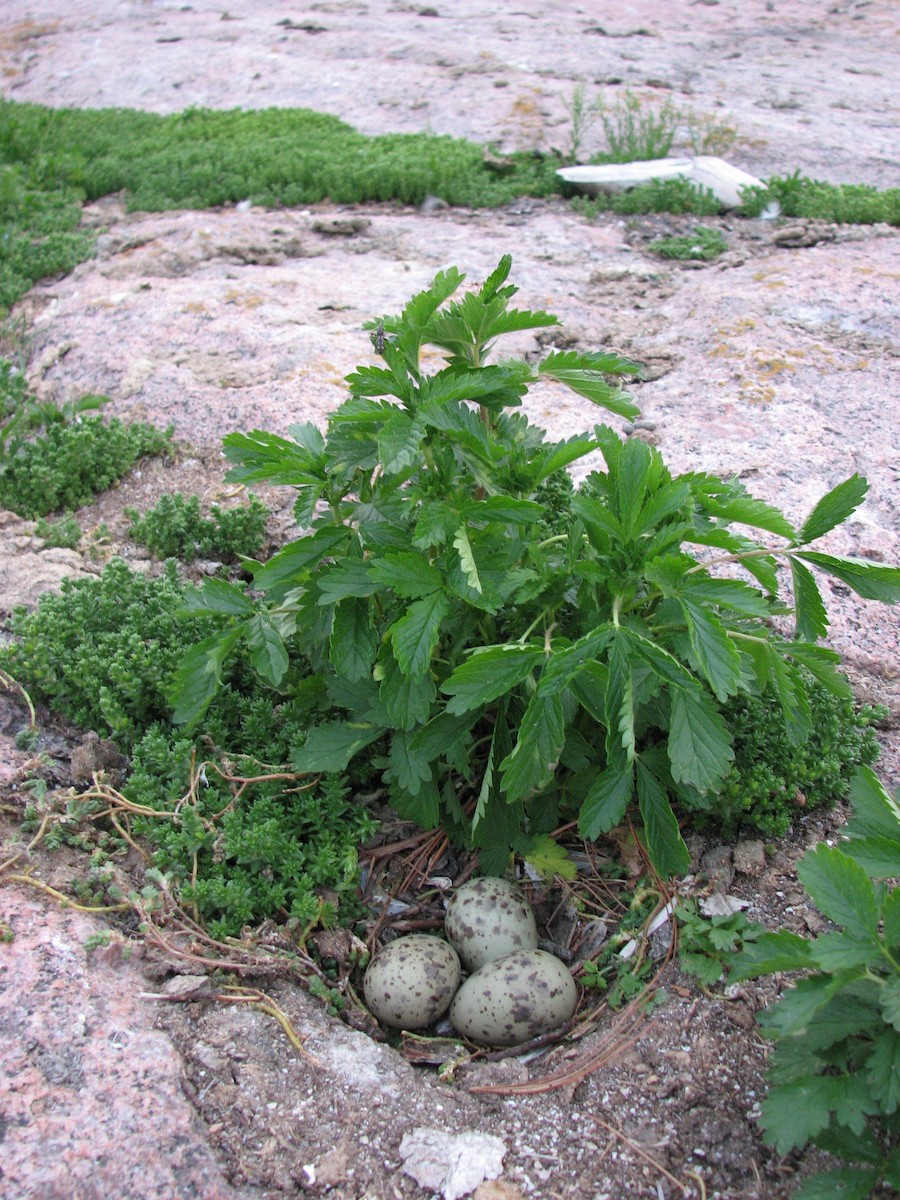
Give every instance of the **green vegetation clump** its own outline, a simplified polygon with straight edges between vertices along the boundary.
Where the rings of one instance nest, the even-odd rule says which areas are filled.
[[[143,457],[162,455],[171,449],[171,429],[164,431],[145,423],[127,424],[118,419],[87,418],[69,422],[61,417],[47,426],[44,434],[19,442],[15,452],[0,457],[0,506],[27,518],[38,518],[59,510],[73,510],[85,504],[123,477],[132,466]]]
[[[0,647],[0,665],[34,696],[77,725],[114,738],[127,750],[154,723],[169,721],[168,687],[174,667],[190,643],[188,632],[175,614],[184,597],[174,564],[168,564],[163,574],[156,578],[132,571],[122,559],[113,559],[100,576],[63,581],[60,594],[43,594],[35,610],[17,609],[10,621],[11,641]]]
[[[603,212],[613,212],[625,215],[640,215],[654,213],[692,214],[698,216],[711,216],[721,214],[723,207],[710,188],[696,185],[688,179],[655,180],[616,194],[601,194],[595,197],[574,197],[572,206],[590,220]]]
[[[684,261],[698,260],[703,261],[713,260],[727,250],[728,244],[723,234],[717,229],[697,225],[690,234],[657,239],[649,245],[649,249],[665,258]]]
[[[837,846],[819,844],[799,862],[797,875],[817,909],[837,928],[808,939],[786,930],[762,933],[730,958],[731,981],[774,973],[798,973],[792,986],[781,988],[779,1000],[759,1016],[762,1032],[776,1043],[768,1067],[769,1093],[762,1105],[760,1124],[765,1139],[781,1156],[813,1144],[841,1161],[841,1165],[810,1176],[797,1193],[797,1200],[825,1200],[839,1195],[864,1200],[871,1195],[900,1194],[900,934],[900,791],[892,798],[870,770],[862,768],[852,781],[852,815]]]
[[[744,696],[730,700],[725,711],[729,726],[734,732],[735,764],[717,793],[691,799],[687,806],[692,824],[700,828],[707,824],[728,836],[749,828],[773,837],[783,836],[797,817],[813,808],[830,807],[848,796],[850,780],[858,767],[873,764],[879,752],[874,725],[887,714],[885,709],[868,706],[857,708],[849,695],[836,695],[807,674],[805,684],[810,711],[810,735],[802,742],[793,742],[787,733],[777,698],[770,689],[759,696]]]
[[[35,536],[43,540],[47,547],[74,549],[78,547],[82,536],[82,530],[75,518],[70,514],[55,522],[50,522],[43,518],[37,521],[35,527]]]
[[[254,554],[263,543],[269,509],[256,497],[252,497],[250,503],[228,508],[212,504],[209,517],[202,517],[199,496],[186,497],[179,493],[162,496],[156,505],[143,516],[133,509],[125,509],[132,522],[128,534],[159,558],[176,558],[186,563],[198,557],[226,562]]]
[[[132,827],[155,847],[154,865],[168,874],[184,903],[193,907],[215,936],[238,935],[244,923],[292,917],[305,924],[334,917],[334,904],[323,904],[321,891],[343,898],[357,885],[356,846],[373,832],[373,821],[365,807],[355,803],[341,779],[291,780],[282,774],[292,745],[302,738],[322,699],[315,690],[298,687],[293,698],[279,702],[260,690],[250,662],[233,662],[199,740],[171,727],[169,687],[176,664],[197,632],[177,618],[185,593],[172,562],[158,578],[132,571],[124,561],[115,558],[98,578],[64,581],[60,595],[43,595],[35,611],[17,610],[9,625],[14,639],[0,648],[1,667],[41,700],[78,725],[112,737],[131,755],[131,773],[126,786],[130,800],[162,815],[136,817]]]
[[[529,387],[548,379],[566,385],[610,413],[633,420],[638,411],[620,385],[638,366],[607,353],[550,352],[542,361],[485,361],[500,335],[555,325],[552,314],[513,309],[507,255],[483,285],[454,300],[464,278],[454,269],[443,272],[401,312],[372,323],[383,366],[361,366],[348,380],[350,395],[321,431],[311,424],[293,427],[287,439],[258,430],[225,438],[236,483],[296,481],[296,520],[311,531],[252,569],[250,589],[211,579],[189,595],[184,611],[219,628],[183,658],[175,680],[176,721],[199,726],[233,657],[249,654],[263,686],[290,697],[300,680],[327,697],[321,719],[292,750],[294,768],[311,774],[345,771],[353,761],[376,767],[399,814],[479,851],[483,871],[503,872],[511,854],[545,854],[547,834],[569,819],[591,840],[628,818],[642,827],[652,865],[664,877],[686,871],[690,858],[680,830],[698,809],[712,812],[737,759],[739,734],[729,704],[765,693],[791,746],[802,746],[814,731],[809,676],[836,699],[853,699],[835,653],[817,644],[828,625],[814,571],[837,577],[866,599],[900,600],[900,569],[820,552],[813,543],[853,513],[868,493],[866,481],[855,475],[826,494],[799,527],[737,483],[699,472],[673,477],[657,450],[604,424],[564,442],[551,442],[517,410]],[[566,486],[547,492],[546,483],[597,450],[606,462],[570,499],[563,529],[546,518],[547,501],[566,497]],[[445,364],[431,375],[420,368],[425,344],[441,348]],[[792,573],[794,606],[779,598],[779,567]],[[775,618],[793,615],[795,635],[780,635]],[[737,566],[750,581],[730,577]]]
[[[796,172],[788,177],[773,176],[763,188],[746,189],[743,195],[742,214],[749,216],[758,216],[775,201],[783,217],[825,220],[833,223],[862,224],[886,223],[900,226],[900,187],[881,191],[868,185],[856,184],[836,185],[811,179]]]

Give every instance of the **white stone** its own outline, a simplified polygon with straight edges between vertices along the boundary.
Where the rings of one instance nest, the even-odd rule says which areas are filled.
[[[500,1176],[506,1149],[504,1142],[495,1136],[474,1132],[467,1132],[455,1135],[434,1128],[418,1127],[404,1135],[400,1145],[400,1152],[404,1172],[409,1175],[422,1187],[442,1194],[445,1200],[459,1200],[472,1192],[483,1182]]]

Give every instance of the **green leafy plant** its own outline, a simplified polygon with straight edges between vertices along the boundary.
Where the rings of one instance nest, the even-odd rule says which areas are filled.
[[[722,980],[726,973],[732,956],[746,945],[756,941],[764,931],[764,926],[750,921],[742,911],[708,917],[701,914],[695,900],[689,898],[679,902],[674,910],[679,926],[679,964],[685,972],[697,978],[702,985],[710,986]]]
[[[853,814],[838,845],[820,844],[800,861],[797,872],[812,901],[838,929],[810,939],[785,931],[766,933],[731,959],[731,978],[744,979],[774,972],[804,973],[760,1019],[764,1033],[777,1042],[769,1067],[770,1092],[762,1107],[761,1125],[767,1140],[782,1154],[811,1142],[849,1164],[813,1176],[797,1191],[798,1200],[824,1200],[839,1196],[864,1200],[881,1182],[900,1190],[900,886],[900,793],[892,798],[871,770],[863,767],[852,781]]]
[[[723,212],[722,206],[711,189],[697,185],[687,179],[675,179],[655,180],[647,184],[640,185],[618,194],[600,195],[594,198],[576,197],[573,201],[573,207],[589,219],[596,217],[599,213],[610,211],[626,215],[632,215],[667,212],[677,214],[689,213],[699,216],[712,216]]]
[[[787,177],[774,176],[768,180],[765,187],[746,189],[743,193],[742,213],[749,216],[757,216],[775,201],[782,216],[822,220],[840,223],[887,223],[895,226],[900,224],[900,187],[881,191],[868,185],[856,184],[835,185],[802,176],[798,171]]]
[[[650,244],[649,249],[662,257],[684,261],[698,260],[709,261],[716,258],[727,250],[728,244],[724,236],[719,230],[702,226],[696,226],[691,234],[657,239]]]
[[[829,808],[848,797],[851,777],[859,766],[874,764],[879,749],[874,726],[888,714],[884,707],[857,706],[849,694],[836,694],[801,667],[810,713],[810,733],[801,742],[789,736],[774,689],[768,688],[759,696],[743,695],[732,698],[722,711],[734,738],[734,764],[718,792],[691,799],[687,806],[693,828],[712,827],[728,838],[743,830],[754,830],[770,837],[783,837],[798,816],[820,807]]]
[[[12,640],[0,647],[3,666],[64,717],[116,739],[131,755],[127,797],[145,813],[133,818],[132,829],[154,847],[154,866],[166,872],[182,903],[192,908],[216,936],[238,936],[244,924],[291,917],[306,924],[333,919],[336,905],[349,906],[357,881],[357,845],[374,831],[374,821],[365,807],[354,803],[343,779],[292,780],[283,765],[323,702],[316,689],[299,687],[290,702],[274,703],[270,694],[260,691],[250,664],[236,660],[206,718],[202,738],[193,738],[170,727],[167,687],[176,663],[195,633],[175,615],[185,596],[173,562],[156,578],[131,570],[123,560],[114,559],[100,577],[64,582],[60,595],[43,595],[35,611],[17,610],[11,621]],[[87,845],[84,803],[72,799],[65,817],[47,832],[46,846]],[[38,778],[31,789],[37,801],[46,795],[46,781]],[[26,829],[40,824],[40,812],[26,812]]]
[[[668,97],[661,106],[647,105],[627,88],[610,109],[601,103],[598,109],[609,149],[602,157],[603,161],[617,163],[654,160],[667,157],[674,143],[681,118],[681,112]]]
[[[171,449],[172,428],[164,431],[143,423],[127,424],[116,418],[106,421],[92,415],[108,401],[105,397],[89,395],[61,406],[35,400],[17,381],[14,386],[16,401],[8,418],[0,424],[0,506],[28,518],[40,518],[60,509],[75,510],[121,478],[141,457],[165,454]]]
[[[456,270],[443,272],[401,312],[373,324],[373,343],[384,365],[361,367],[348,378],[350,398],[331,415],[326,435],[311,425],[295,426],[289,440],[259,431],[225,438],[234,480],[288,484],[297,489],[296,517],[310,532],[253,569],[252,593],[215,579],[191,593],[184,613],[219,620],[221,629],[184,657],[175,680],[176,721],[197,723],[217,692],[224,665],[242,647],[264,681],[290,695],[298,679],[315,679],[331,701],[329,719],[313,727],[292,757],[299,772],[340,772],[368,746],[398,812],[428,828],[441,822],[452,836],[481,850],[483,870],[502,871],[511,850],[522,852],[572,814],[586,839],[608,831],[636,807],[652,864],[664,876],[687,869],[689,858],[675,815],[698,797],[719,792],[734,762],[733,737],[722,710],[732,697],[771,690],[791,740],[800,744],[811,732],[804,667],[837,696],[851,696],[834,653],[816,644],[828,622],[812,569],[837,577],[865,598],[894,602],[900,597],[900,569],[819,552],[812,544],[853,512],[866,496],[867,482],[855,475],[824,496],[800,528],[735,482],[696,472],[673,478],[658,452],[636,438],[625,442],[606,424],[564,442],[551,442],[516,409],[532,383],[564,384],[608,410],[630,419],[637,411],[615,382],[638,368],[612,355],[553,352],[537,365],[520,360],[485,361],[500,334],[555,324],[553,316],[511,309],[508,256],[481,287],[452,300],[464,280]],[[599,450],[607,465],[572,496],[568,529],[546,537],[538,489],[577,459]],[[778,562],[790,567],[795,595],[795,636],[777,633],[772,621],[790,612],[778,597]],[[442,348],[446,364],[432,375],[422,370],[419,354],[426,343]],[[716,567],[742,567],[753,583],[716,574]],[[762,543],[747,536],[743,526],[769,535]]]
[[[167,689],[174,667],[191,642],[187,631],[175,615],[184,593],[173,564],[157,579],[131,570],[122,559],[113,559],[100,576],[64,581],[59,594],[43,594],[35,610],[17,609],[9,622],[12,639],[0,647],[0,661],[4,670],[59,713],[80,726],[117,739],[126,749],[154,723],[169,720]]]
[[[176,558],[186,562],[198,557],[228,561],[255,553],[264,542],[266,522],[269,510],[256,496],[247,504],[226,508],[213,504],[208,517],[202,517],[199,496],[185,497],[179,493],[162,496],[155,506],[143,516],[134,509],[125,509],[131,520],[129,534],[134,540],[146,546],[159,558]]]
[[[71,514],[55,522],[50,522],[42,518],[35,523],[35,536],[43,540],[46,546],[73,549],[78,548],[82,535],[82,531],[76,519]]]

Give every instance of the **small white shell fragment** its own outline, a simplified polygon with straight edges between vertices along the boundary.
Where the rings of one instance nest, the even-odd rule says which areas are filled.
[[[458,987],[461,973],[459,958],[452,946],[436,936],[413,934],[389,943],[374,956],[367,969],[364,980],[364,993],[367,1006],[376,1018],[389,1027],[408,1030],[420,1029],[432,1024],[446,1012]]]
[[[552,1031],[571,1017],[577,1005],[578,988],[570,972],[561,961],[545,951],[531,950],[509,954],[488,963],[469,977],[456,994],[450,1009],[450,1019],[458,1033],[478,1043],[495,1046],[516,1045]]]
[[[520,887],[503,879],[485,877],[470,881],[458,889],[449,901],[445,921],[447,937],[458,953],[467,970],[476,971],[486,963],[509,953],[537,948],[538,938],[534,915]]]

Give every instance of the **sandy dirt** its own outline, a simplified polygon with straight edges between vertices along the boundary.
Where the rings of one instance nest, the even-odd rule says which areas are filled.
[[[29,380],[39,394],[61,400],[96,391],[110,395],[110,414],[174,424],[182,450],[170,466],[148,465],[78,517],[87,529],[106,522],[115,548],[140,561],[125,535],[124,506],[146,506],[165,490],[223,496],[221,436],[234,429],[285,430],[293,420],[322,420],[343,397],[343,377],[373,354],[362,321],[398,309],[441,268],[455,263],[477,282],[509,251],[522,305],[555,311],[574,347],[615,349],[645,363],[645,380],[634,388],[644,427],[674,470],[705,469],[732,476],[800,521],[825,491],[856,470],[871,481],[870,499],[828,543],[834,551],[897,563],[900,493],[897,348],[900,342],[900,234],[892,228],[862,228],[717,218],[730,246],[724,257],[700,268],[661,261],[649,243],[692,224],[678,217],[582,219],[562,200],[519,202],[493,213],[387,206],[130,214],[112,197],[84,213],[99,232],[97,256],[63,279],[42,282],[17,308],[32,335]],[[664,1002],[628,1037],[606,1015],[597,1030],[538,1059],[474,1063],[450,1081],[334,1018],[285,977],[261,982],[303,1037],[309,1058],[293,1049],[270,1014],[200,998],[177,1002],[154,1000],[184,970],[116,929],[107,948],[84,950],[101,919],[60,909],[30,887],[0,889],[0,922],[15,936],[0,949],[0,1194],[36,1200],[159,1197],[266,1200],[311,1193],[358,1200],[454,1194],[453,1182],[419,1185],[403,1166],[404,1137],[423,1127],[501,1138],[503,1175],[478,1187],[477,1200],[531,1197],[787,1197],[816,1157],[780,1161],[756,1133],[766,1054],[753,1014],[776,993],[775,981],[712,997],[670,967]],[[627,86],[652,104],[669,99],[738,132],[727,158],[758,177],[795,171],[832,181],[895,186],[900,111],[894,81],[900,29],[898,6],[885,3],[504,4],[234,3],[228,6],[7,0],[0,15],[0,67],[5,97],[42,104],[147,108],[304,106],[334,113],[368,133],[430,129],[514,148],[568,148],[572,132],[566,106],[579,79],[610,102]],[[900,785],[900,625],[896,611],[858,602],[837,586],[825,587],[835,645],[864,698],[888,705],[880,772],[891,788]],[[834,832],[839,816],[799,820],[790,839],[770,848],[761,875],[728,872],[727,890],[746,899],[750,917],[805,933],[822,927],[798,886],[793,866],[802,850]],[[0,524],[5,609],[70,571],[99,569],[89,554],[42,552],[26,523]],[[23,711],[2,695],[0,771],[8,842],[33,763],[11,744]],[[473,1086],[518,1084],[591,1059],[612,1031],[619,1054],[580,1083],[534,1096],[483,1094]],[[527,413],[558,437],[585,429],[598,417],[589,405],[551,388],[532,392]],[[45,724],[55,788],[69,787],[76,733]],[[35,856],[36,878],[59,888],[76,865],[67,856]],[[274,496],[273,536],[287,528],[290,496]],[[508,349],[537,354],[531,334]],[[585,136],[585,153],[600,147],[597,126]]]

